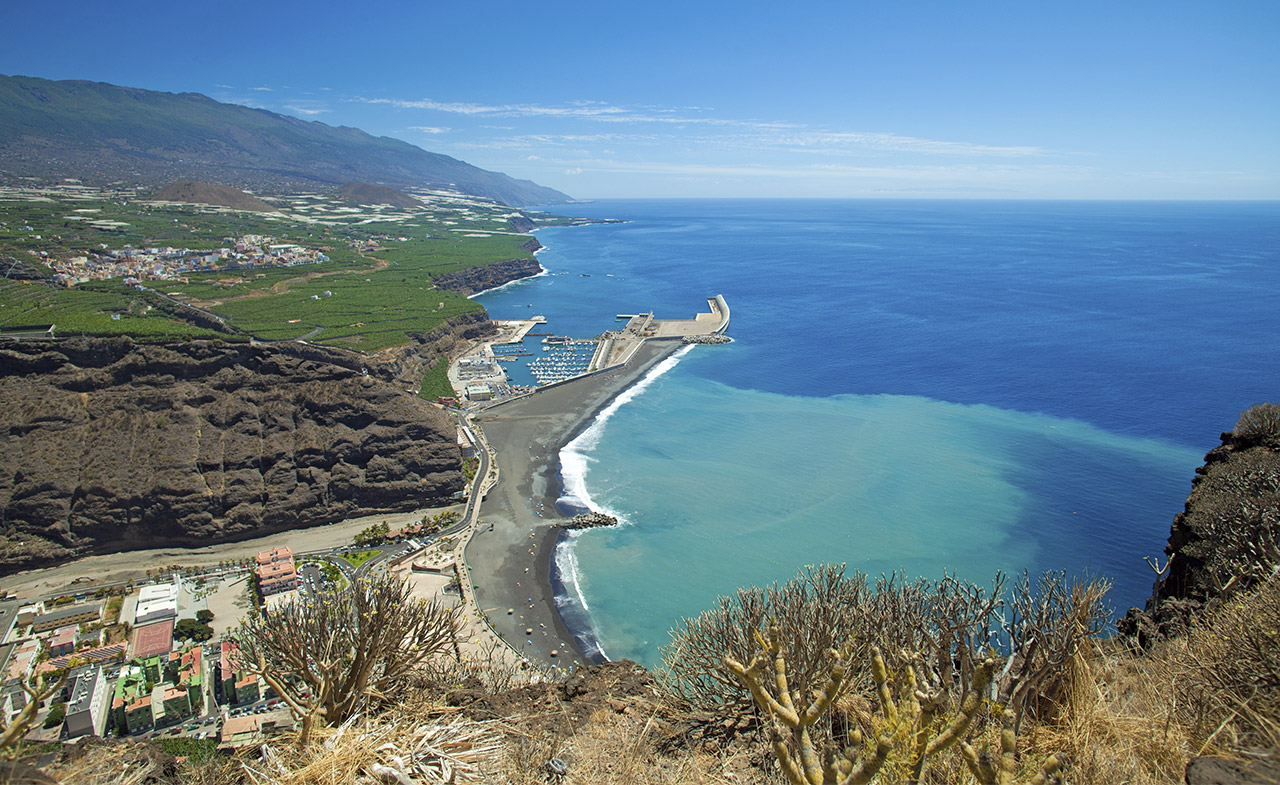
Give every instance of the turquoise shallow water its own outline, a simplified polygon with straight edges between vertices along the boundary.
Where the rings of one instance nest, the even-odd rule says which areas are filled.
[[[571,619],[609,655],[652,663],[678,617],[694,615],[740,585],[785,580],[805,564],[834,560],[873,574],[897,569],[933,577],[947,570],[986,583],[995,571],[1059,569],[1103,574],[1115,581],[1113,604],[1122,610],[1149,594],[1152,577],[1141,556],[1159,553],[1203,455],[1243,408],[1280,390],[1280,348],[1266,339],[1280,324],[1268,294],[1280,283],[1276,205],[1131,205],[938,203],[619,202],[583,206],[576,211],[633,219],[629,224],[540,231],[543,263],[552,273],[480,297],[495,319],[545,312],[555,332],[586,338],[612,326],[614,313],[654,309],[659,317],[689,317],[709,294],[724,293],[734,311],[731,346],[694,348],[616,406],[562,456],[567,494],[623,517],[625,526],[574,535],[558,554]]]

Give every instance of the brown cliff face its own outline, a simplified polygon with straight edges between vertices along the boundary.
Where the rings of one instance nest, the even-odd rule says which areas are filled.
[[[1235,430],[1221,434],[1221,445],[1209,452],[1197,473],[1183,512],[1175,516],[1166,550],[1167,562],[1144,609],[1132,609],[1119,623],[1120,632],[1145,642],[1185,631],[1204,606],[1222,596],[1246,589],[1268,574],[1280,558],[1280,439],[1275,434],[1280,425],[1280,407],[1263,403],[1245,412]],[[1247,422],[1249,417],[1257,417],[1266,425],[1259,431]]]
[[[453,273],[436,277],[432,280],[438,288],[460,293],[467,296],[523,278],[539,274],[543,269],[535,258],[509,260],[490,264],[472,267]],[[530,243],[539,244],[535,247],[541,247],[536,238],[531,238]]]
[[[70,339],[46,343],[0,342],[0,574],[78,555],[169,545],[198,544],[259,536],[273,531],[331,522],[355,515],[441,504],[464,483],[453,426],[439,409],[359,370],[359,362],[331,363],[322,351],[301,355],[288,348],[211,342],[138,345],[126,339]]]

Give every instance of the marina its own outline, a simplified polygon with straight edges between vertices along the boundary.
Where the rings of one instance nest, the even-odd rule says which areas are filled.
[[[724,335],[729,323],[729,308],[723,297],[718,295],[707,299],[708,311],[687,320],[656,319],[653,313],[618,314],[617,319],[627,322],[621,329],[609,330],[593,338],[576,338],[556,334],[542,315],[526,320],[495,321],[498,336],[475,346],[451,365],[449,372],[450,383],[460,394],[458,399],[489,405],[548,386],[626,364],[646,341],[667,341],[689,343],[721,343],[729,341]]]

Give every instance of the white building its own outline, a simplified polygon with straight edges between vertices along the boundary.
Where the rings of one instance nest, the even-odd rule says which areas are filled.
[[[180,578],[173,583],[148,586],[144,586],[140,591],[133,624],[135,628],[155,622],[177,617],[178,611],[178,599],[180,591]]]
[[[66,707],[65,724],[67,735],[72,738],[87,735],[102,736],[107,719],[108,707],[107,680],[100,666],[82,672],[76,680],[72,692],[72,696]]]

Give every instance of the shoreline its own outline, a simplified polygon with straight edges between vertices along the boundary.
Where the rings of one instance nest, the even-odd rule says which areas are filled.
[[[590,426],[605,407],[683,346],[678,342],[649,342],[624,366],[543,389],[531,395],[484,410],[472,418],[496,453],[500,478],[480,503],[480,522],[464,551],[478,604],[494,627],[518,652],[538,664],[564,669],[593,660],[583,649],[581,631],[570,630],[562,617],[553,572],[553,556],[564,531],[557,524],[570,518],[557,505],[561,495],[560,451]]]

